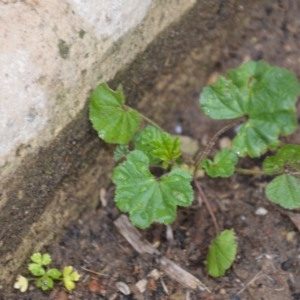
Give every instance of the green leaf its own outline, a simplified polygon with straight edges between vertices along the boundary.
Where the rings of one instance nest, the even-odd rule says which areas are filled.
[[[235,170],[235,165],[237,164],[238,160],[238,156],[231,150],[227,148],[224,148],[215,155],[214,160],[215,161],[212,161],[206,158],[202,161],[201,166],[203,168],[204,168],[208,175],[212,177],[231,177]]]
[[[200,103],[204,113],[214,119],[232,119],[244,116],[248,119],[241,127],[233,141],[232,146],[234,151],[240,156],[258,157],[268,149],[273,149],[277,147],[279,143],[278,138],[281,134],[286,135],[295,131],[297,124],[295,104],[300,91],[300,87],[296,77],[293,73],[281,68],[273,67],[262,61],[256,62],[251,61],[238,68],[227,73],[227,79],[223,77],[219,78],[216,84],[208,86],[204,88],[200,98]]]
[[[163,167],[165,168],[171,163],[181,156],[180,143],[179,137],[174,138],[167,133],[159,130],[153,126],[149,125],[137,134],[134,140],[135,149],[144,152],[148,156],[150,160],[150,164],[156,164],[162,161],[164,162]]]
[[[48,254],[47,253],[42,255],[41,253],[35,253],[30,257],[32,261],[41,266],[44,265],[45,265],[45,266],[50,264],[51,262],[51,256]]]
[[[237,249],[237,244],[233,230],[225,230],[216,238],[214,242],[211,246],[208,253],[207,260],[207,269],[209,274],[213,277],[219,277],[224,275],[227,269],[229,269],[233,263],[236,255]]]
[[[60,278],[62,274],[59,270],[55,268],[52,268],[48,270],[46,274],[53,279],[58,279]]]
[[[125,98],[121,86],[118,87],[117,92],[112,90],[104,83],[98,86],[92,93],[89,106],[90,114],[90,119],[95,129],[98,133],[99,137],[108,143],[121,144],[127,144],[132,138],[139,126],[140,122],[140,114],[135,110],[125,106]]]
[[[271,175],[279,172],[288,171],[300,171],[300,146],[296,145],[288,144],[279,149],[275,156],[271,156],[266,158],[263,163],[263,169],[264,169],[266,173]]]
[[[34,263],[32,263],[28,265],[28,270],[35,276],[43,276],[45,274],[45,270],[44,269],[40,264]]]
[[[189,206],[193,200],[193,191],[190,183],[192,176],[186,171],[179,169],[174,169],[169,173],[159,178],[154,177],[149,170],[149,158],[142,151],[136,150],[128,154],[126,161],[114,169],[112,180],[117,185],[115,200],[118,207],[121,211],[130,213],[130,220],[136,226],[143,229],[150,226],[151,223],[156,222],[167,224],[172,223],[176,216],[176,205]]]
[[[134,139],[134,146],[136,150],[140,150],[148,156],[150,160],[150,164],[153,165],[157,164],[162,161],[161,160],[161,159],[153,155],[153,150],[155,150],[155,146],[151,143],[155,140],[157,140],[161,139],[161,136],[162,132],[153,126],[149,125],[144,128],[144,129],[137,133]]]
[[[300,207],[300,179],[295,176],[283,174],[277,177],[270,182],[267,186],[265,192],[268,199],[277,204],[287,209],[295,209]]]
[[[128,145],[117,145],[116,149],[115,149],[113,157],[115,161],[118,161],[125,157],[127,156],[125,155],[127,155],[129,151],[128,149]]]
[[[42,257],[42,265],[46,266],[50,264],[52,260],[50,255],[46,253],[47,254],[43,254]]]
[[[52,279],[46,275],[38,279],[36,285],[37,283],[37,287],[41,288],[44,291],[46,291],[53,288],[54,283]]]
[[[63,280],[65,288],[69,291],[73,290],[75,287],[75,281],[77,281],[81,278],[80,277],[79,273],[75,270],[74,270],[72,266],[65,266],[63,270]]]

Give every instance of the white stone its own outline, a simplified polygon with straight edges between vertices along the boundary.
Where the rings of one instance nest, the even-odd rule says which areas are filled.
[[[268,210],[264,209],[266,208],[260,207],[256,209],[255,214],[256,215],[263,216],[267,214],[268,212]]]

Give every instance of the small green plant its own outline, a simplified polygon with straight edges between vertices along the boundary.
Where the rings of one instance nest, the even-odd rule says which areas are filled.
[[[48,268],[51,262],[51,258],[49,254],[34,253],[31,257],[32,264],[31,262],[28,266],[28,269],[35,278],[27,278],[21,275],[17,275],[17,280],[14,285],[15,288],[20,290],[21,292],[25,292],[27,289],[29,280],[35,280],[37,287],[45,291],[52,289],[54,285],[54,281],[63,281],[65,287],[69,292],[75,288],[75,282],[79,280],[80,276],[71,266],[64,267],[62,272],[55,268]]]
[[[299,84],[294,74],[282,68],[273,67],[262,61],[257,62],[251,61],[234,70],[230,70],[225,77],[220,77],[217,82],[204,88],[200,98],[200,105],[205,114],[214,119],[227,119],[231,121],[217,132],[209,141],[206,147],[195,157],[185,162],[180,147],[180,140],[167,133],[151,120],[125,104],[125,98],[120,85],[115,92],[105,84],[100,84],[91,95],[90,106],[90,119],[100,138],[109,143],[117,144],[114,159],[122,162],[114,169],[112,180],[116,186],[115,203],[120,210],[129,213],[131,222],[136,226],[142,229],[149,227],[154,221],[169,225],[176,217],[177,206],[190,206],[194,198],[191,182],[193,181],[196,190],[205,201],[206,197],[195,176],[198,170],[204,170],[209,177],[230,177],[236,172],[255,175],[256,171],[236,168],[239,158],[247,156],[251,158],[259,157],[271,150],[275,155],[266,158],[263,164],[263,170],[258,173],[276,177],[266,186],[266,195],[268,199],[286,208],[292,209],[300,207],[300,145],[281,145],[280,136],[293,133],[297,127],[296,110],[295,106],[300,90]],[[214,221],[217,236],[208,253],[207,262],[208,273],[214,277],[222,276],[234,261],[237,248],[237,243],[233,230],[226,230],[219,234],[218,226],[207,202],[207,207]],[[213,159],[209,158],[210,151],[221,134],[233,127],[239,128],[232,142],[232,147],[220,150]],[[162,171],[161,177],[152,172],[153,167],[160,167]],[[151,125],[142,128],[142,119]]]

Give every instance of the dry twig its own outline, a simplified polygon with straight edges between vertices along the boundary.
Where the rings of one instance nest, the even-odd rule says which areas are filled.
[[[144,240],[139,231],[133,226],[125,215],[121,215],[114,223],[122,235],[131,245],[138,253],[145,253],[156,256],[156,262],[158,263],[161,270],[170,277],[180,283],[186,287],[193,289],[208,290],[206,291],[210,292],[208,288],[198,279],[188,272],[184,270],[176,264],[162,255],[159,251],[152,246],[148,241]]]

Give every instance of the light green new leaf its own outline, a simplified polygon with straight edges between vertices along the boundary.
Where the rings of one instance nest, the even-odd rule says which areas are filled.
[[[35,276],[42,276],[46,273],[45,272],[44,268],[40,265],[36,263],[32,263],[28,265],[28,270]]]
[[[52,268],[48,270],[46,274],[53,279],[58,279],[60,278],[62,274],[59,270],[55,268]]]
[[[78,281],[79,281],[80,277],[79,273],[75,270],[74,270],[72,266],[65,266],[63,270],[63,280],[65,288],[69,291],[75,289],[75,282]]]
[[[135,149],[144,152],[148,156],[150,160],[150,164],[156,164],[162,161],[164,162],[163,167],[167,167],[169,163],[173,162],[176,159],[181,156],[180,143],[179,138],[175,138],[165,132],[162,132],[153,126],[149,125],[147,127],[137,134],[134,140],[135,145]]]
[[[238,68],[227,73],[227,79],[223,77],[219,78],[216,84],[205,87],[200,98],[200,103],[204,113],[214,119],[232,119],[244,116],[247,117],[247,121],[243,124],[233,141],[233,150],[240,156],[258,157],[268,149],[273,149],[277,147],[279,143],[278,138],[280,134],[286,135],[292,133],[297,127],[295,104],[300,91],[300,87],[296,77],[293,73],[281,68],[273,67],[262,61],[256,62],[251,61]]]
[[[140,114],[135,110],[125,106],[125,98],[121,86],[118,87],[117,92],[112,90],[104,83],[98,86],[92,93],[89,106],[90,115],[90,119],[95,129],[98,133],[99,137],[108,143],[121,144],[127,144],[132,138],[139,126],[140,122]]]
[[[204,168],[207,173],[210,177],[231,177],[235,170],[235,165],[237,164],[238,160],[238,156],[231,150],[227,148],[224,148],[216,154],[213,162],[209,159],[205,158],[201,163],[201,167]]]
[[[129,212],[131,222],[136,226],[143,229],[150,226],[151,223],[156,222],[167,224],[172,223],[176,216],[176,205],[189,206],[193,200],[193,191],[190,183],[192,176],[186,171],[179,169],[174,169],[169,173],[159,178],[154,177],[149,170],[149,158],[142,151],[136,150],[127,155],[127,160],[114,169],[112,180],[117,185],[115,200],[116,204],[121,211],[125,212]]]
[[[267,186],[265,190],[266,195],[268,199],[277,204],[287,209],[293,209],[300,208],[300,179],[295,176],[283,174],[277,177],[270,182]]]
[[[39,265],[45,265],[45,266],[50,264],[51,262],[51,256],[48,254],[47,253],[42,255],[41,253],[35,253],[30,257],[32,261]]]
[[[214,242],[211,246],[208,253],[207,258],[207,269],[209,274],[213,277],[219,277],[224,275],[227,269],[229,269],[233,263],[236,255],[237,249],[237,244],[233,230],[225,230],[216,238]]]
[[[263,168],[266,172],[268,174],[273,174],[287,170],[288,171],[300,171],[300,146],[296,145],[288,144],[289,145],[284,145],[281,149],[280,148],[276,154],[276,155],[268,157],[264,160],[263,164]]]

